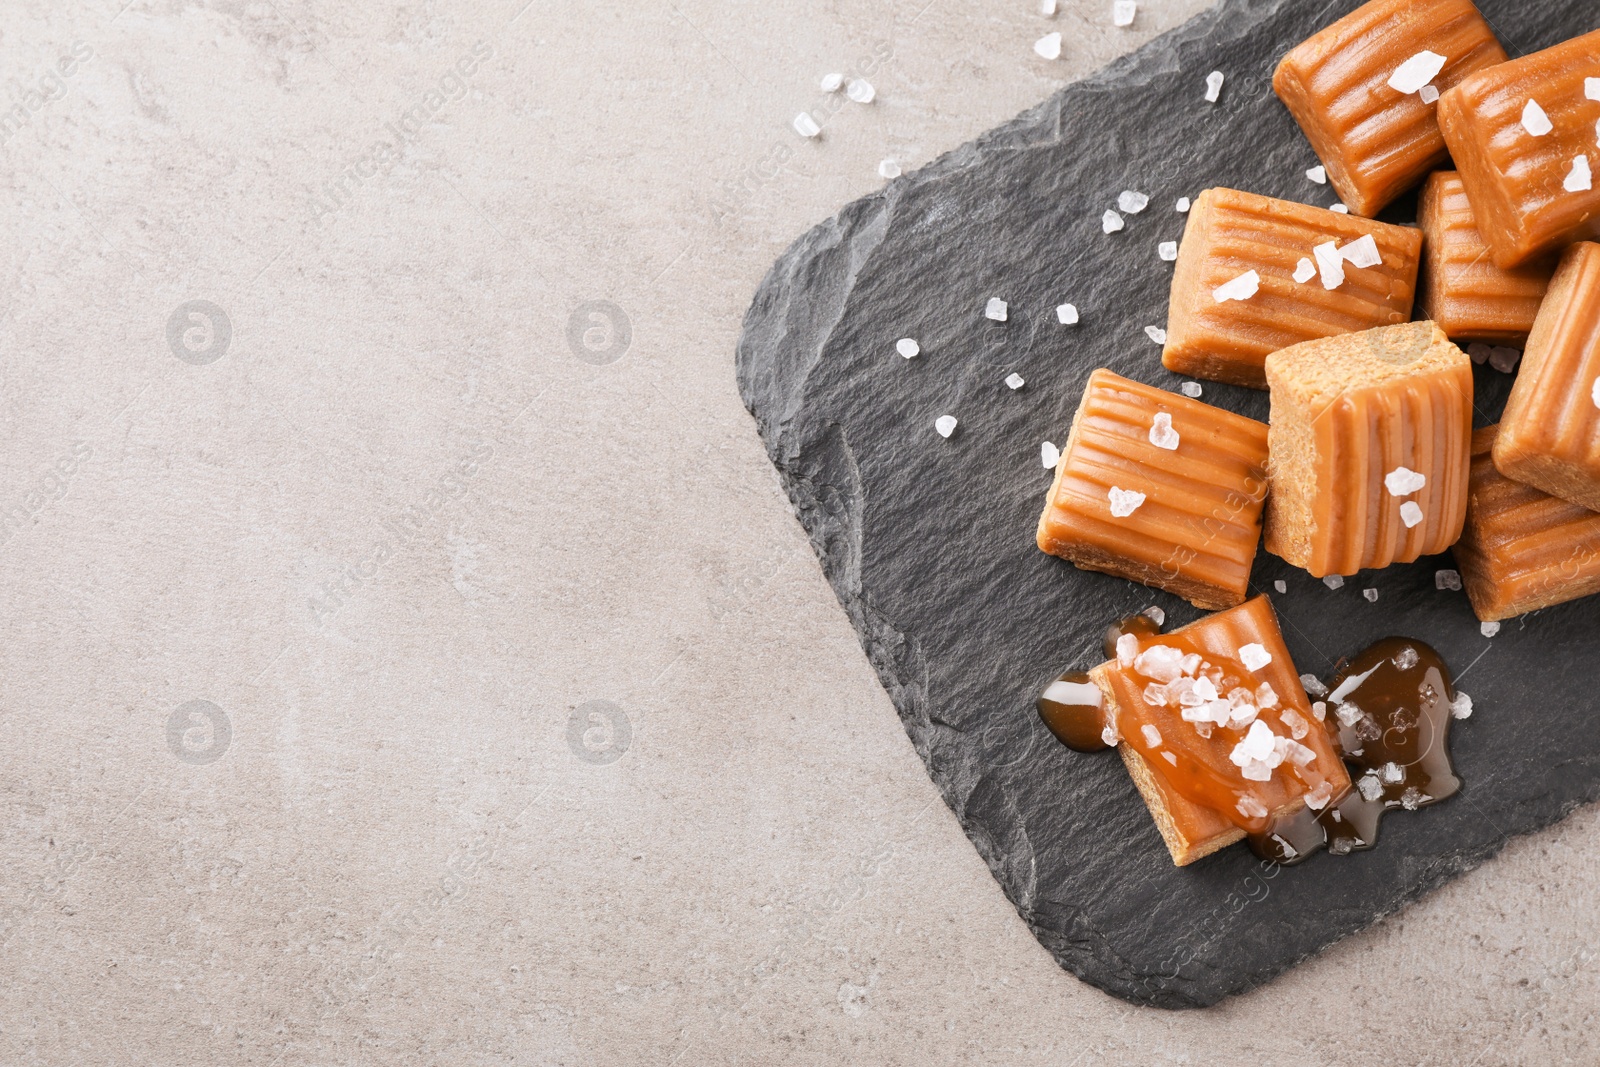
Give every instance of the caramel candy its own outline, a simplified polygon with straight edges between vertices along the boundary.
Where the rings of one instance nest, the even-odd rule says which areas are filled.
[[[1533,329],[1501,423],[1501,431],[1494,446],[1494,464],[1506,476],[1583,507],[1600,511],[1600,244],[1584,243],[1574,246],[1563,256]]]
[[[1555,260],[1543,258],[1522,267],[1503,271],[1494,265],[1459,176],[1453,172],[1435,172],[1424,185],[1419,204],[1419,224],[1425,238],[1419,285],[1421,309],[1454,341],[1521,347],[1526,341],[1555,268]]]
[[[1349,791],[1349,776],[1324,725],[1316,718],[1285,646],[1270,601],[1261,595],[1238,607],[1202,619],[1169,634],[1129,634],[1119,641],[1117,659],[1093,669],[1089,675],[1105,696],[1105,715],[1120,739],[1117,746],[1177,866],[1187,865],[1250,834],[1262,836],[1280,819],[1304,808],[1309,800],[1318,809]]]
[[[1572,504],[1505,477],[1496,469],[1491,454],[1500,427],[1489,427],[1474,433],[1468,503],[1464,533],[1452,551],[1477,617],[1483,621],[1501,620],[1600,592],[1600,513]]]
[[[1597,127],[1600,117],[1600,93],[1591,87],[1600,70],[1600,30],[1546,50],[1472,74],[1440,98],[1439,123],[1497,265],[1508,270],[1574,242],[1600,236],[1600,188],[1593,180],[1593,168],[1600,167]]]
[[[1473,72],[1504,62],[1508,57],[1488,24],[1469,0],[1373,0],[1294,48],[1280,63],[1274,76],[1273,87],[1305,132],[1342,201],[1356,214],[1372,217],[1445,162],[1448,155],[1436,115],[1436,94],[1454,86]],[[1423,95],[1418,79],[1437,69],[1426,82],[1436,91]]]
[[[1316,576],[1347,575],[1444,551],[1458,539],[1464,519],[1472,416],[1473,380],[1470,359],[1431,322],[1419,322],[1302,344],[1274,354],[1265,365],[1271,392],[1270,490],[1265,529],[1267,550]]]
[[[1263,363],[1270,353],[1304,341],[1409,321],[1412,312],[1422,239],[1420,231],[1220,187],[1202,192],[1191,210],[1173,281],[1163,365],[1173,372],[1263,389]]]
[[[1036,533],[1041,550],[1071,561],[1081,569],[1104,572],[1175,593],[1201,608],[1229,607],[1243,602],[1260,535],[1260,518],[1265,490],[1267,427],[1259,422],[1100,369],[1091,374]]]

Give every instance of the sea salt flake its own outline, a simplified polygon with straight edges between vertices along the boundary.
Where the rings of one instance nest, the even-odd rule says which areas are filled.
[[[1205,98],[1207,102],[1214,103],[1218,102],[1225,80],[1225,75],[1220,71],[1213,71],[1206,77],[1206,89]]]
[[[1163,751],[1161,754],[1163,758],[1176,768],[1177,765],[1177,758],[1171,751]]]
[[[1154,725],[1146,724],[1141,727],[1141,732],[1146,743],[1151,747],[1160,747],[1162,743],[1162,737],[1158,729]]]
[[[1431,84],[1423,87],[1418,93],[1419,99],[1425,104],[1435,104],[1439,99],[1441,94],[1437,86]]]
[[[1137,655],[1132,664],[1134,670],[1141,675],[1164,684],[1170,683],[1182,676],[1181,663],[1184,654],[1175,647],[1158,644],[1144,650]]]
[[[1326,715],[1326,703],[1322,701],[1317,701],[1312,704],[1312,709],[1314,717],[1319,721],[1325,721]]]
[[[822,91],[830,93],[836,92],[844,85],[844,75],[841,73],[833,72],[823,76],[820,82],[820,87]]]
[[[1400,93],[1407,95],[1416,93],[1434,80],[1446,64],[1446,57],[1431,51],[1425,50],[1409,58],[1396,69],[1388,81],[1389,87]]]
[[[1591,387],[1591,400],[1597,408],[1600,408],[1600,377],[1597,377]]]
[[[1366,600],[1371,603],[1375,603],[1379,598],[1379,591],[1375,588],[1368,588],[1363,591],[1363,595]]]
[[[1194,677],[1201,663],[1201,658],[1198,654],[1192,653],[1185,655],[1180,665],[1184,675]]]
[[[1338,249],[1337,242],[1330,241],[1314,247],[1313,252],[1320,271],[1322,283],[1326,290],[1335,290],[1345,282],[1344,260]]]
[[[1216,288],[1213,292],[1214,299],[1218,304],[1230,301],[1245,301],[1252,298],[1259,292],[1261,279],[1257,271],[1251,270]]]
[[[1331,801],[1333,788],[1330,782],[1323,781],[1305,795],[1305,801],[1308,807],[1314,810],[1322,810]]]
[[[1241,768],[1241,776],[1248,780],[1259,781],[1270,781],[1272,776],[1272,765],[1266,761],[1250,761]]]
[[[1264,760],[1274,752],[1276,736],[1264,722],[1256,720],[1251,725],[1245,736],[1233,749],[1230,754],[1230,760],[1237,766],[1243,767],[1249,760]]]
[[[1415,527],[1424,521],[1425,516],[1421,507],[1415,501],[1405,501],[1400,508],[1400,517],[1406,528],[1410,529]]]
[[[1325,586],[1331,590],[1337,590],[1342,588],[1344,584],[1344,578],[1339,575],[1329,575],[1322,579]]]
[[[1133,23],[1137,10],[1136,0],[1116,0],[1113,4],[1113,24],[1119,27],[1128,27]]]
[[[1525,130],[1530,134],[1537,137],[1542,137],[1550,133],[1553,129],[1553,124],[1544,110],[1536,100],[1528,99],[1522,114],[1521,123]]]
[[[1190,198],[1186,197],[1181,197],[1176,201],[1175,208],[1177,213],[1187,214],[1190,210],[1192,205]]]
[[[1048,60],[1054,60],[1060,57],[1062,50],[1062,34],[1058,32],[1052,32],[1038,39],[1033,46],[1034,51],[1041,57]]]
[[[1297,741],[1307,736],[1310,726],[1305,718],[1292,709],[1285,709],[1280,716],[1281,721],[1290,731],[1292,738]]]
[[[1458,591],[1462,589],[1461,577],[1458,571],[1451,569],[1436,570],[1435,578],[1436,590]]]
[[[879,176],[886,179],[892,179],[900,176],[902,172],[900,165],[893,159],[885,159],[880,162],[878,169]]]
[[[1145,326],[1144,331],[1148,338],[1154,343],[1160,345],[1165,345],[1167,338],[1167,334],[1165,330],[1159,327],[1151,326]]]
[[[1079,322],[1079,312],[1076,306],[1070,303],[1065,303],[1057,306],[1056,313],[1059,322],[1064,325],[1071,325]]]
[[[1414,647],[1406,646],[1392,658],[1393,665],[1400,671],[1409,671],[1415,667],[1419,661],[1419,654]]]
[[[1294,280],[1300,284],[1305,284],[1317,275],[1318,271],[1316,266],[1310,258],[1301,257],[1293,275]]]
[[[1104,233],[1109,235],[1125,228],[1124,218],[1115,211],[1109,209],[1102,215],[1102,228]]]
[[[1276,707],[1279,703],[1277,694],[1270,683],[1263,681],[1256,689],[1254,696],[1254,701],[1257,707],[1263,709],[1270,709]]]
[[[1365,268],[1380,266],[1383,261],[1373,236],[1369,233],[1340,249],[1341,256],[1354,267]]]
[[[1378,800],[1382,794],[1382,785],[1375,776],[1369,774],[1362,777],[1357,783],[1357,787],[1362,797],[1370,802]]]
[[[1173,429],[1171,415],[1162,411],[1154,416],[1153,423],[1148,435],[1148,439],[1152,445],[1165,450],[1176,450],[1180,443],[1180,436],[1177,431]]]
[[[1205,704],[1220,698],[1215,683],[1208,678],[1202,677],[1193,680],[1190,688],[1196,699]]]
[[[1137,637],[1132,634],[1122,634],[1115,645],[1119,665],[1125,667],[1132,666],[1139,654],[1139,645]]]
[[[1493,351],[1493,347],[1485,343],[1479,342],[1473,342],[1468,345],[1467,350],[1469,356],[1474,363],[1480,365],[1486,363]]]
[[[1203,394],[1203,389],[1199,382],[1187,381],[1180,386],[1180,391],[1186,396],[1192,398],[1198,398]]]
[[[920,345],[915,339],[909,338],[902,338],[896,342],[896,350],[898,354],[904,358],[909,359],[917,357],[920,353]]]
[[[1342,203],[1339,203],[1331,206],[1327,209],[1334,213],[1345,214],[1349,214],[1350,210],[1348,206]]]
[[[1385,477],[1384,484],[1391,496],[1401,497],[1412,495],[1425,487],[1427,479],[1425,475],[1409,469],[1402,465],[1389,472]]]
[[[821,132],[821,128],[809,112],[802,112],[793,119],[793,127],[797,133],[806,138],[816,138]]]
[[[1407,810],[1415,810],[1433,798],[1414,787],[1408,787],[1402,794],[1400,798],[1402,806]]]
[[[1008,320],[1008,305],[1006,301],[996,297],[988,298],[985,310],[985,317],[993,321],[1004,322]]]
[[[1464,692],[1458,691],[1456,698],[1451,703],[1450,708],[1453,719],[1465,719],[1470,717],[1473,711],[1473,703],[1471,697]]]
[[[1328,695],[1328,688],[1314,674],[1302,674],[1299,679],[1309,696],[1320,698]]]
[[[1501,373],[1512,373],[1523,354],[1515,348],[1497,346],[1492,348],[1489,358],[1489,365]]]
[[[1405,770],[1391,760],[1384,764],[1379,770],[1379,775],[1382,782],[1386,784],[1397,784],[1405,779]]]
[[[1163,242],[1158,245],[1158,255],[1161,260],[1168,262],[1175,261],[1178,257],[1178,246],[1177,242]]]
[[[1047,469],[1053,470],[1058,466],[1060,458],[1060,451],[1057,445],[1049,441],[1043,441],[1040,448],[1040,455],[1042,466]]]
[[[1317,757],[1316,751],[1296,741],[1288,740],[1285,745],[1287,758],[1298,767],[1303,768],[1315,761]]]
[[[1026,384],[1025,380],[1018,374],[1013,372],[1004,379],[1004,383],[1013,391],[1021,389]]]
[[[1040,14],[1046,17],[1054,17],[1057,12],[1057,0],[1041,0],[1039,7]]]
[[[1131,190],[1125,190],[1118,196],[1118,207],[1124,212],[1130,214],[1137,214],[1143,211],[1148,206],[1149,198],[1146,194]]]
[[[1309,169],[1305,173],[1307,178],[1314,183],[1321,185],[1327,184],[1327,176],[1326,167],[1322,165],[1318,165]]]
[[[1252,796],[1245,796],[1236,801],[1236,808],[1244,816],[1250,818],[1264,818],[1268,813],[1266,807],[1256,798]],[[1267,777],[1259,780],[1268,780],[1270,776],[1270,771]],[[1246,777],[1250,777],[1247,773]]]
[[[1252,642],[1243,646],[1238,650],[1241,663],[1250,671],[1256,672],[1271,663],[1273,659],[1272,655],[1261,644]]]
[[[1364,718],[1365,713],[1353,703],[1339,703],[1335,709],[1335,716],[1341,724],[1347,728],[1352,728]]]
[[[1585,79],[1585,94],[1587,99],[1593,101],[1600,101],[1600,77],[1589,77]]]
[[[863,79],[851,79],[846,88],[846,94],[851,101],[861,104],[870,104],[875,98],[875,88],[867,81]]]
[[[1484,638],[1493,638],[1500,632],[1501,624],[1499,621],[1487,621],[1480,624],[1480,632]]]
[[[1118,487],[1112,487],[1108,493],[1110,504],[1110,510],[1113,517],[1122,518],[1131,516],[1146,500],[1146,494],[1133,490],[1124,490]]]
[[[1114,725],[1107,725],[1103,730],[1101,736],[1102,742],[1109,747],[1113,747],[1119,744],[1121,739]]]
[[[948,438],[953,434],[958,424],[958,419],[952,415],[942,415],[935,421],[935,428],[941,437]]]
[[[1274,589],[1281,595],[1287,593],[1287,586],[1285,581],[1280,579],[1274,581]]]
[[[1592,190],[1593,186],[1592,172],[1587,155],[1580,155],[1574,159],[1571,170],[1564,182],[1564,189],[1569,192],[1584,192]]]

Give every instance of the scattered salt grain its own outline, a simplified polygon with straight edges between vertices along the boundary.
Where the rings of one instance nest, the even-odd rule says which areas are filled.
[[[896,342],[896,350],[898,354],[904,358],[909,359],[917,357],[920,353],[920,345],[915,339],[909,338],[902,338]]]
[[[1341,248],[1340,253],[1347,262],[1358,268],[1369,268],[1381,265],[1383,261],[1373,236],[1369,234]]]
[[[863,79],[851,79],[846,88],[846,94],[850,100],[862,104],[870,104],[875,98],[875,89],[870,83]]]
[[[878,169],[879,176],[886,179],[891,179],[901,176],[902,170],[897,161],[893,159],[885,159],[880,162]]]
[[[1313,252],[1320,271],[1322,283],[1326,290],[1335,290],[1345,282],[1344,260],[1338,249],[1337,242],[1330,241],[1314,247]]]
[[[821,128],[810,114],[802,111],[793,121],[793,127],[797,133],[806,138],[816,138],[821,132]]]
[[[1170,414],[1164,412],[1155,414],[1148,438],[1151,444],[1165,450],[1176,450],[1180,443],[1180,436],[1172,425],[1172,419]]]
[[[1407,501],[1400,507],[1400,516],[1406,528],[1411,529],[1421,523],[1425,517],[1424,512],[1418,504],[1412,501]]]
[[[1165,330],[1159,327],[1151,326],[1145,326],[1144,331],[1151,342],[1160,345],[1164,345],[1167,340],[1167,334]]]
[[[1426,476],[1402,466],[1398,466],[1386,475],[1384,483],[1390,495],[1399,497],[1412,495],[1426,486]]]
[[[1348,206],[1342,203],[1332,205],[1327,209],[1334,213],[1345,214],[1349,214],[1350,210]]]
[[[1467,348],[1468,355],[1475,364],[1483,365],[1488,360],[1493,351],[1493,346],[1480,342],[1471,342]]]
[[[1321,185],[1327,184],[1327,174],[1325,166],[1319,165],[1309,169],[1305,173],[1307,178],[1314,183]]]
[[[1523,354],[1518,350],[1513,348],[1496,346],[1492,348],[1489,358],[1489,365],[1501,373],[1512,373]]]
[[[1574,159],[1571,171],[1564,182],[1564,189],[1569,192],[1581,192],[1590,191],[1593,187],[1592,173],[1589,161],[1586,155],[1580,155]]]
[[[1425,104],[1435,104],[1439,99],[1441,94],[1437,86],[1429,84],[1423,87],[1418,94],[1420,100]]]
[[[1035,53],[1046,60],[1054,60],[1060,57],[1062,50],[1062,34],[1058,32],[1052,32],[1038,39],[1033,46]]]
[[[1133,23],[1138,9],[1135,0],[1114,0],[1113,7],[1113,24],[1119,27],[1128,27]]]
[[[1158,606],[1152,605],[1141,612],[1140,614],[1152,620],[1158,628],[1165,625],[1165,613],[1163,609]],[[1192,670],[1186,668],[1185,673],[1192,673]],[[1185,657],[1185,663],[1188,662],[1189,657]],[[1198,662],[1198,656],[1195,661]]]
[[[941,437],[948,438],[953,434],[958,424],[957,417],[950,415],[943,415],[938,418],[935,423],[935,428]]]
[[[1126,190],[1121,193],[1118,198],[1118,206],[1124,212],[1130,214],[1137,214],[1145,210],[1149,202],[1149,197],[1141,192]]]
[[[1501,623],[1497,621],[1489,621],[1481,623],[1480,628],[1480,633],[1486,638],[1492,638],[1497,635],[1501,628]]]
[[[1261,279],[1257,271],[1251,270],[1214,289],[1213,296],[1216,303],[1224,303],[1230,301],[1245,301],[1251,299],[1259,292]]]
[[[1125,667],[1132,666],[1139,654],[1139,642],[1135,635],[1125,633],[1119,637],[1116,646],[1116,651],[1119,665]]]
[[[1158,255],[1161,260],[1169,262],[1175,261],[1178,257],[1178,244],[1175,242],[1163,242],[1158,245]]]
[[[1323,582],[1328,589],[1333,590],[1337,590],[1342,588],[1344,584],[1344,578],[1339,575],[1330,575],[1323,578]]]
[[[1536,100],[1529,99],[1522,113],[1521,124],[1528,133],[1537,137],[1542,137],[1550,133],[1553,129],[1553,124],[1544,110]]]
[[[1271,663],[1273,658],[1271,654],[1260,643],[1249,643],[1239,649],[1240,662],[1250,671],[1255,672]]]
[[[1021,389],[1026,384],[1024,379],[1018,374],[1013,372],[1004,379],[1005,384],[1013,391]]]
[[[1594,101],[1600,101],[1600,77],[1589,77],[1585,79],[1585,94],[1587,99]]]
[[[1370,587],[1362,591],[1363,595],[1366,600],[1371,603],[1375,603],[1379,598],[1379,591],[1375,588]]]
[[[1182,197],[1176,203],[1175,208],[1176,212],[1185,214],[1189,212],[1192,206],[1190,198],[1186,197]]]
[[[1357,783],[1357,787],[1362,797],[1369,801],[1377,801],[1382,793],[1382,785],[1376,777],[1369,774],[1361,778]]]
[[[1159,747],[1162,743],[1162,737],[1158,729],[1154,725],[1146,724],[1141,727],[1141,732],[1146,743],[1152,748]]]
[[[1122,518],[1131,516],[1145,501],[1145,494],[1134,490],[1124,490],[1118,487],[1111,487],[1108,493],[1112,517]]]
[[[1315,698],[1325,697],[1329,693],[1327,688],[1314,674],[1301,674],[1300,678],[1301,684],[1309,695]]]
[[[1447,57],[1431,51],[1425,50],[1410,57],[1395,70],[1388,81],[1389,87],[1400,93],[1407,95],[1416,93],[1433,81],[1443,68]]]
[[[1318,272],[1316,265],[1308,258],[1301,257],[1292,278],[1298,283],[1304,284],[1314,278]]]
[[[1001,322],[1007,321],[1008,315],[1008,303],[1002,299],[993,297],[988,299],[985,310],[985,316],[991,320]]]
[[[1111,234],[1124,229],[1125,225],[1124,219],[1117,212],[1108,209],[1102,217],[1102,229],[1105,234]]]
[[[1437,590],[1459,591],[1462,587],[1461,577],[1458,571],[1450,569],[1443,569],[1436,571],[1435,580]]]
[[[1407,810],[1415,810],[1432,798],[1415,787],[1408,787],[1402,794],[1400,798],[1402,806]]]
[[[1219,99],[1225,80],[1224,74],[1219,71],[1213,71],[1206,77],[1206,89],[1205,98],[1207,102],[1216,103]]]
[[[1203,394],[1203,389],[1199,382],[1187,381],[1180,386],[1180,391],[1186,396],[1192,398],[1198,398]]]
[[[1060,458],[1059,448],[1053,442],[1043,441],[1040,448],[1040,455],[1042,466],[1047,469],[1053,470],[1058,466]]]
[[[1046,17],[1054,17],[1057,12],[1057,0],[1041,0],[1039,7],[1040,14]]]
[[[1407,671],[1413,669],[1419,661],[1419,655],[1415,647],[1407,646],[1391,658],[1394,666],[1401,671]]]
[[[1274,589],[1281,595],[1287,593],[1287,587],[1286,582],[1280,579],[1274,582]]]
[[[1456,719],[1465,719],[1470,717],[1473,711],[1473,703],[1471,697],[1464,692],[1458,691],[1457,696],[1450,706],[1452,717]]]
[[[835,72],[824,75],[820,82],[820,87],[822,91],[830,93],[836,92],[844,85],[844,75],[840,73]]]
[[[1075,305],[1067,302],[1056,307],[1056,313],[1059,323],[1066,325],[1071,325],[1079,322],[1079,312]]]

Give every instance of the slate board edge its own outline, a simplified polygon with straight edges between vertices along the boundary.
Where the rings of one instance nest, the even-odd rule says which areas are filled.
[[[1200,992],[1193,982],[1157,974],[1135,981],[1114,981],[1106,969],[1127,971],[1127,963],[1097,939],[1077,940],[1066,937],[1056,923],[1042,924],[1030,904],[1018,900],[987,825],[968,814],[968,802],[983,779],[981,768],[939,767],[931,760],[921,654],[913,639],[895,629],[862,593],[859,581],[860,514],[849,506],[860,494],[840,490],[855,473],[849,447],[834,427],[812,427],[796,420],[809,374],[839,321],[859,269],[871,258],[903,192],[982,163],[989,155],[1057,141],[1073,97],[1114,91],[1182,70],[1181,52],[1189,47],[1209,47],[1247,35],[1289,0],[1226,0],[1222,3],[1081,81],[1065,87],[1032,109],[851,204],[795,241],[779,258],[762,281],[744,321],[736,355],[737,384],[798,517],[916,751],[968,837],[1038,941],[1066,969],[1085,982],[1135,1004],[1172,1009],[1206,1007],[1259,986],[1359,930],[1380,921],[1497,854],[1507,841],[1502,836],[1483,848],[1457,853],[1389,907],[1372,912],[1368,921],[1326,939],[1311,950]],[[1555,824],[1592,797],[1568,796],[1528,830]],[[807,268],[843,261],[850,269],[815,272]]]

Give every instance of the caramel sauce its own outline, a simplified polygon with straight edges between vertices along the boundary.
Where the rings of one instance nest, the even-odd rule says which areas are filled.
[[[1037,701],[1037,709],[1041,719],[1059,741],[1075,751],[1090,753],[1104,751],[1111,747],[1104,738],[1107,723],[1103,699],[1094,704],[1069,702],[1052,698],[1051,686]],[[1146,637],[1161,634],[1161,624],[1156,617],[1160,609],[1149,609],[1119,620],[1108,627],[1103,642],[1106,658],[1115,658],[1117,641],[1125,634]],[[1071,685],[1093,685],[1087,672],[1067,672],[1056,680]]]

